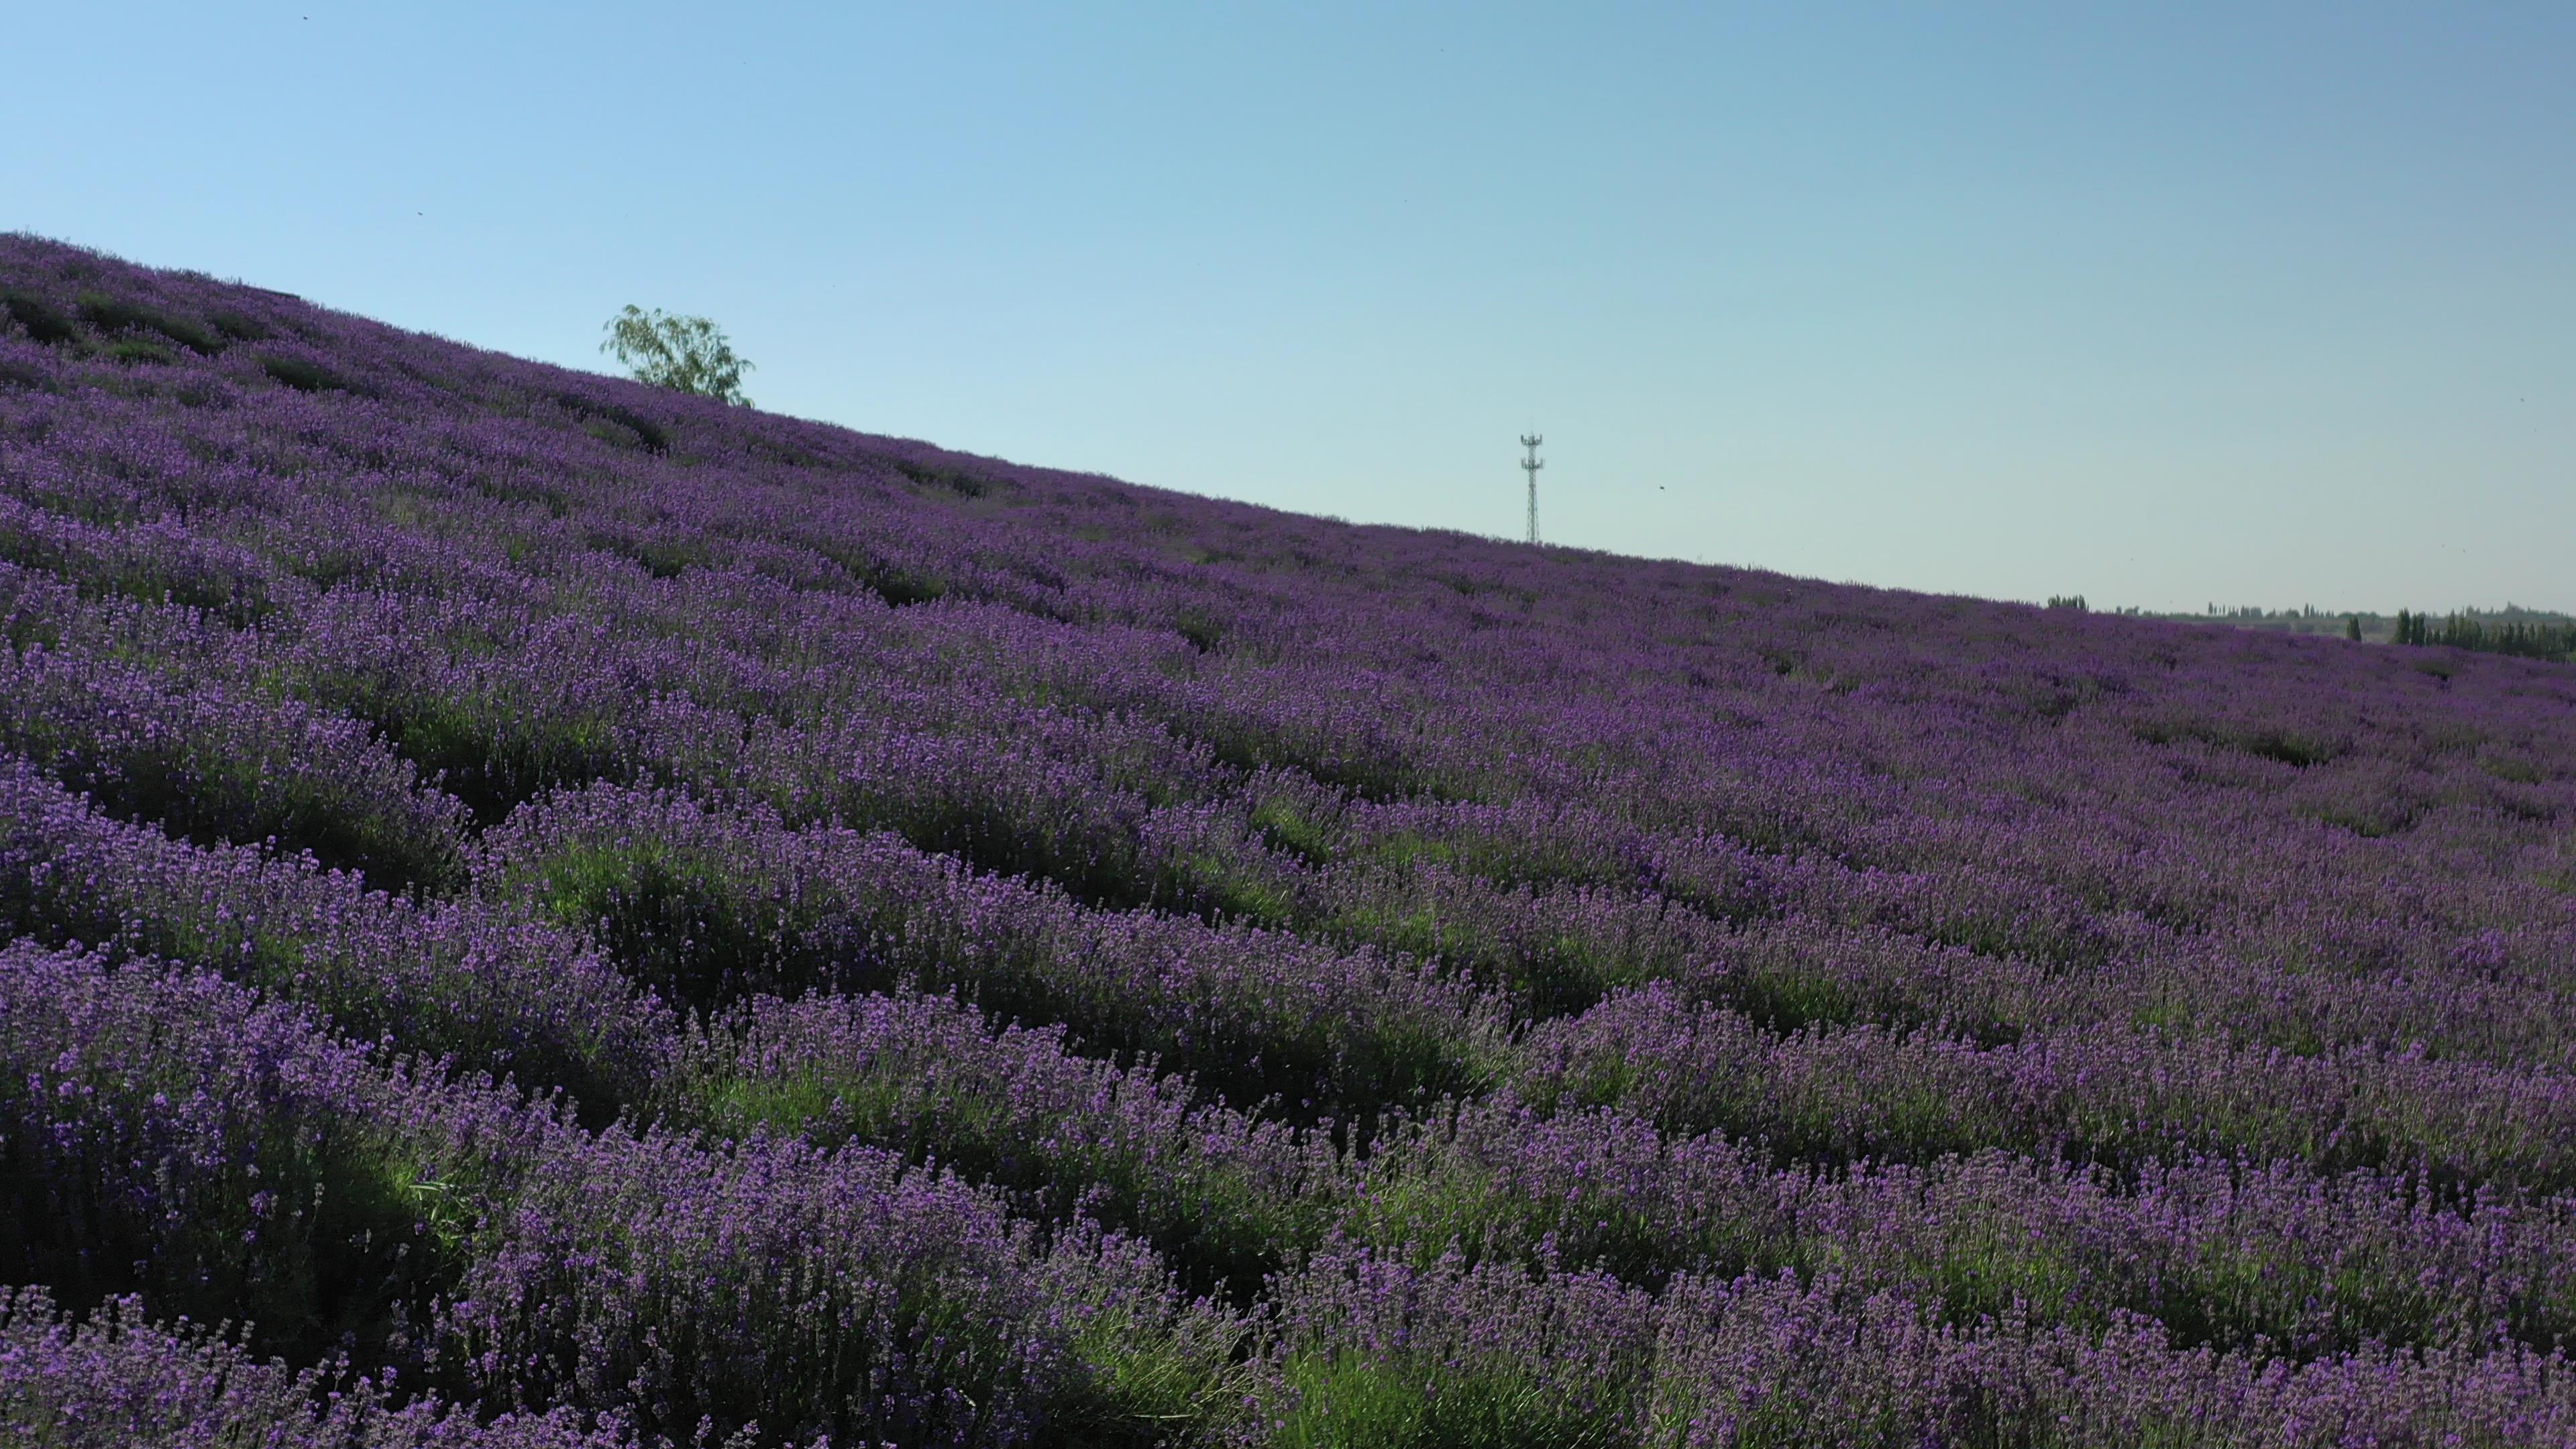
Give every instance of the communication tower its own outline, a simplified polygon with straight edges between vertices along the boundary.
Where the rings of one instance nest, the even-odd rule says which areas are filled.
[[[1527,542],[1535,547],[1541,543],[1538,518],[1537,473],[1544,465],[1537,455],[1537,448],[1543,441],[1543,436],[1535,434],[1525,434],[1520,439],[1527,454],[1521,465],[1527,475]]]

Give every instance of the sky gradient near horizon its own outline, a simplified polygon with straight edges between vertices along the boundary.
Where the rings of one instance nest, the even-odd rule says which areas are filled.
[[[1907,588],[2028,599],[2080,591],[2097,606],[2576,607],[2576,6],[1537,6],[375,6],[291,3],[27,8],[0,114],[0,225],[255,284],[499,350],[601,371],[600,324],[625,302],[714,316],[756,366],[748,390],[762,406],[965,450],[1354,519],[1519,534],[1519,432],[1543,430],[1542,525],[1551,541]]]

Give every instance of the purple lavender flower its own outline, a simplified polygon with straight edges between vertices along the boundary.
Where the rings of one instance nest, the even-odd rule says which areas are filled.
[[[2576,676],[2566,664],[2091,616],[1318,521],[863,435],[482,353],[248,289],[15,236],[0,248],[0,1250],[0,1427],[40,1442],[463,1444],[1038,1442],[1789,1444],[2576,1443],[2576,996]]]

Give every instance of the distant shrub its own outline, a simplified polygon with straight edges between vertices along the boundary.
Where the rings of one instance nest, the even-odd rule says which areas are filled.
[[[148,306],[103,293],[82,293],[77,303],[81,316],[105,334],[137,330],[153,332],[208,356],[222,349],[225,340],[200,323]]]
[[[351,390],[346,382],[320,365],[305,359],[274,355],[262,355],[256,360],[270,378],[293,389],[308,393]]]
[[[47,345],[58,345],[76,340],[80,334],[74,322],[38,296],[14,289],[0,292],[0,309],[35,341]]]
[[[271,329],[258,319],[234,310],[219,309],[208,313],[207,320],[213,328],[227,338],[238,341],[255,341],[264,340],[273,335]]]
[[[955,468],[898,461],[893,465],[901,475],[915,484],[942,488],[968,498],[983,496],[992,486],[989,481]]]
[[[575,392],[566,391],[555,394],[553,401],[583,421],[584,430],[603,440],[623,446],[639,445],[647,452],[664,455],[670,450],[670,436],[658,423],[631,409],[594,399]]]
[[[2047,601],[2046,607],[2053,610],[2067,610],[2077,612],[2088,612],[2088,602],[2083,594],[2072,595],[2052,595]]]

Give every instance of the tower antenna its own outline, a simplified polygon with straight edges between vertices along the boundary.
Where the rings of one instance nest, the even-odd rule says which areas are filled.
[[[1520,465],[1527,473],[1527,542],[1534,546],[1541,544],[1538,516],[1537,472],[1545,465],[1535,452],[1544,439],[1539,434],[1524,434],[1520,440],[1528,454]]]

